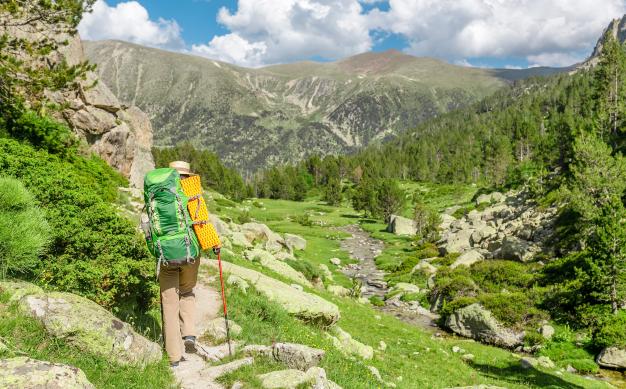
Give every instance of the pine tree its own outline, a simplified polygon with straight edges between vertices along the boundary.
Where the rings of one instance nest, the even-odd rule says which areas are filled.
[[[602,138],[606,141],[614,141],[619,132],[622,128],[624,123],[626,112],[626,78],[624,75],[626,71],[626,56],[623,45],[613,36],[612,31],[608,31],[605,35],[601,54],[595,72],[596,107],[597,125]]]
[[[323,199],[325,201],[330,205],[335,206],[340,205],[343,197],[342,194],[342,190],[341,183],[338,178],[332,176],[324,188]]]
[[[406,199],[405,192],[400,187],[396,181],[392,179],[383,179],[377,187],[376,196],[376,205],[377,215],[383,218],[386,224],[390,221],[391,215],[397,213],[404,206]]]

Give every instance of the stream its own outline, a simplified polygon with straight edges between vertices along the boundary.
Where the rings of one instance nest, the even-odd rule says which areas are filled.
[[[350,225],[339,229],[344,232],[348,233],[352,236],[341,241],[341,248],[349,253],[352,259],[356,259],[359,263],[346,265],[341,271],[347,276],[360,281],[362,285],[361,290],[361,297],[368,298],[376,296],[384,300],[389,288],[385,280],[385,272],[377,268],[375,258],[382,253],[385,244],[380,240],[373,238],[358,225]],[[387,300],[384,306],[375,308],[392,315],[405,322],[433,332],[437,330],[435,322],[437,316],[420,306],[418,302],[403,302],[397,299]]]

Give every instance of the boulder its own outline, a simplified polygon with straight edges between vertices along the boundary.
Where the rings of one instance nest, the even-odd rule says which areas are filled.
[[[217,216],[213,214],[209,214],[209,220],[213,225],[214,226],[216,231],[220,237],[230,237],[233,233],[230,228],[228,224],[222,220]]]
[[[222,261],[223,268],[225,272],[242,278],[270,300],[275,302],[282,306],[289,313],[305,321],[310,322],[318,323],[324,326],[331,326],[339,320],[340,316],[339,310],[337,306],[316,295],[301,291],[298,291],[286,284],[280,281],[253,270],[224,261]],[[217,260],[208,260],[209,266],[217,268]]]
[[[528,262],[539,250],[538,246],[534,243],[523,240],[516,237],[507,236],[505,237],[499,250],[498,251],[498,256],[503,259],[515,260],[522,262]]]
[[[439,227],[441,229],[448,229],[451,225],[451,224],[457,220],[457,219],[450,215],[445,213],[444,213],[440,215],[441,221]]]
[[[470,238],[474,230],[467,229],[469,230],[461,230],[448,236],[446,240],[439,246],[440,254],[445,255],[451,253],[460,253],[472,247],[471,246]]]
[[[231,242],[234,246],[243,247],[245,248],[252,247],[252,243],[247,239],[245,234],[242,232],[236,231],[238,232],[233,232],[231,236]]]
[[[392,295],[395,297],[399,297],[405,294],[414,293],[418,293],[420,292],[420,288],[416,285],[410,283],[400,282],[396,284],[388,291],[387,295]]]
[[[346,355],[356,356],[363,359],[368,360],[373,359],[373,347],[364,344],[352,338],[351,335],[336,325],[328,335],[337,349]]]
[[[457,205],[449,207],[444,210],[444,214],[451,215],[453,215],[457,210],[461,209],[461,206]]]
[[[436,273],[437,272],[437,268],[435,266],[424,260],[422,260],[416,265],[415,265],[411,271],[411,274],[415,273],[416,271],[420,271],[427,275],[431,275]]]
[[[603,349],[597,357],[596,361],[601,367],[615,369],[626,369],[626,350],[622,348],[614,347],[608,347]]]
[[[482,194],[481,196],[480,194],[476,200],[476,205],[479,205],[485,203],[490,203],[491,201],[491,195],[486,194]]]
[[[325,351],[318,349],[309,347],[301,344],[289,343],[274,343],[272,350],[272,354],[275,360],[282,362],[291,369],[296,369],[305,371],[312,367],[317,366],[325,355]]]
[[[396,215],[391,215],[390,221],[388,226],[387,231],[393,233],[397,235],[415,235],[417,231],[416,222],[413,220]]]
[[[334,278],[332,272],[331,272],[326,264],[319,264],[319,267],[324,277],[328,280],[332,281]]]
[[[473,245],[477,245],[481,243],[482,241],[491,237],[497,234],[497,230],[491,226],[487,225],[478,228],[472,233],[471,238],[471,242]]]
[[[524,332],[516,332],[501,325],[493,316],[489,311],[476,302],[463,308],[459,309],[449,316],[446,321],[446,326],[459,335],[478,340],[482,342],[508,348],[512,348],[522,343]]]
[[[248,242],[252,243],[256,241],[263,241],[264,242],[265,249],[271,252],[277,252],[283,249],[286,245],[284,239],[279,235],[271,230],[267,225],[259,223],[249,222],[251,223],[246,223],[241,226],[241,232],[243,232]]]
[[[206,329],[204,335],[208,336],[217,343],[221,343],[227,339],[226,329],[226,325],[225,321],[223,317],[219,317],[211,320],[206,323]],[[235,337],[241,334],[242,328],[232,320],[228,320],[230,335]]]
[[[274,255],[274,258],[281,261],[292,260],[297,260],[297,258],[295,257],[289,252],[284,251],[280,251]]]
[[[555,330],[552,326],[545,324],[546,325],[542,325],[539,329],[539,333],[547,340],[550,340],[554,335],[555,334]]]
[[[285,235],[284,233],[284,240],[287,247],[290,251],[299,250],[305,250],[307,245],[307,241],[303,238],[297,235],[293,234],[286,233]]]
[[[23,297],[27,295],[44,293],[40,287],[33,284],[27,282],[17,281],[0,281],[0,292],[9,294],[9,302],[17,302]]]
[[[83,371],[78,368],[67,365],[36,360],[25,357],[16,357],[14,358],[0,360],[0,388],[7,388],[34,389],[44,388],[57,389],[91,389],[96,388],[88,380]]]
[[[267,389],[277,389],[281,388],[288,389],[294,389],[300,387],[308,387],[316,389],[342,389],[337,384],[327,379],[325,370],[318,367],[313,367],[305,372],[294,369],[281,370],[259,375],[257,377],[261,382],[261,387]]]
[[[138,364],[143,365],[160,361],[162,357],[160,346],[135,332],[130,325],[121,321],[99,305],[85,298],[70,293],[53,292],[49,293],[36,293],[25,295],[19,302],[19,307],[22,312],[40,321],[48,333],[55,337],[64,339],[81,350],[108,358],[120,364]]]
[[[469,267],[475,263],[482,261],[484,257],[479,251],[475,250],[470,250],[460,255],[449,267],[453,269],[459,266],[464,266]]]
[[[556,367],[554,363],[549,357],[541,356],[537,358],[529,357],[525,357],[520,360],[520,364],[522,368],[527,369],[541,367],[551,369]]]
[[[256,357],[260,356],[263,357],[272,357],[272,347],[263,345],[247,345],[242,349],[242,353],[247,356],[251,356]]]
[[[337,296],[342,297],[349,296],[350,294],[350,290],[342,286],[338,285],[329,285],[327,288],[328,291],[333,294]]]

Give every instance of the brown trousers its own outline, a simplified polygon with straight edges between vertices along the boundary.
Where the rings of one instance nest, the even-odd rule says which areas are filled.
[[[170,362],[175,362],[180,360],[182,356],[182,337],[187,336],[196,336],[195,319],[195,295],[193,289],[196,284],[200,259],[198,258],[193,264],[189,264],[178,267],[171,267],[161,266],[159,277],[159,281],[161,293],[162,314],[163,320],[163,331],[165,343],[165,348],[169,358]]]

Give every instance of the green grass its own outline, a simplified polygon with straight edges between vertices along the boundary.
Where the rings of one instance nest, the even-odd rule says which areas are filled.
[[[0,303],[0,339],[8,346],[8,350],[0,353],[0,359],[22,356],[26,356],[39,360],[66,364],[80,368],[86,375],[90,382],[98,388],[122,388],[147,389],[172,387],[173,379],[167,361],[149,365],[143,369],[139,367],[118,365],[103,358],[78,349],[66,343],[63,339],[50,337],[40,323],[35,320],[18,313],[15,307]],[[0,300],[6,302],[6,298]]]
[[[367,369],[369,365],[377,367],[385,381],[395,383],[398,388],[439,388],[480,384],[488,384],[512,388],[605,388],[606,384],[567,373],[560,376],[553,370],[539,369],[525,370],[520,367],[519,359],[509,351],[454,337],[434,338],[431,333],[405,323],[370,306],[361,304],[354,299],[338,297],[327,292],[304,288],[338,305],[341,312],[340,326],[358,340],[375,348],[382,339],[389,347],[383,352],[376,351],[372,361],[350,360],[334,348],[321,328],[308,325],[286,314],[284,310],[250,289],[247,295],[229,288],[229,315],[244,328],[240,338],[246,344],[268,344],[284,341],[296,342],[323,349],[327,353],[321,365],[326,369],[328,377],[345,388],[374,388],[381,387]],[[299,260],[326,264],[334,274],[335,282],[349,288],[353,283],[336,269],[328,260],[336,256],[345,263],[349,256],[340,249],[340,239],[347,235],[332,228],[357,223],[375,237],[385,242],[385,249],[377,261],[380,267],[400,267],[404,260],[415,255],[418,249],[411,239],[384,232],[385,225],[377,221],[365,219],[348,207],[329,207],[313,197],[304,202],[262,199],[243,203],[240,207],[248,209],[252,219],[265,223],[277,232],[297,233],[307,240],[307,250],[297,253]],[[274,362],[260,359],[250,366],[223,377],[224,383],[229,384],[237,380],[248,383],[254,388],[260,387],[256,375],[283,368]],[[450,187],[442,189],[432,188],[430,193],[439,193],[443,198],[437,201],[438,207],[449,207],[460,195],[463,201],[469,201],[476,188],[462,188],[457,192]],[[280,275],[271,273],[257,264],[242,259],[236,252],[233,257],[226,259],[283,280]],[[456,344],[475,356],[474,362],[467,363],[450,350]],[[307,214],[316,224],[309,227],[292,220],[295,216]],[[238,208],[222,209],[222,216],[237,217]]]

